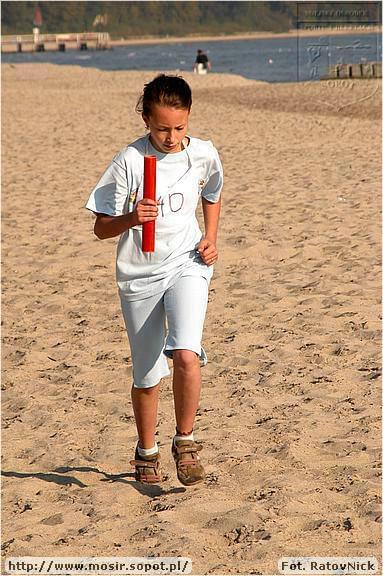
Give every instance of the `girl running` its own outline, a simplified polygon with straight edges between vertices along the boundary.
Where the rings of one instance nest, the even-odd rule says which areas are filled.
[[[202,447],[194,441],[193,428],[201,390],[201,365],[206,364],[207,358],[201,342],[208,297],[208,287],[218,255],[216,244],[221,201],[220,197],[223,181],[223,172],[218,154],[212,143],[187,135],[192,99],[190,87],[182,77],[161,74],[146,85],[136,107],[141,114],[149,133],[130,144],[117,154],[93,190],[86,206],[96,215],[94,233],[101,239],[119,236],[116,271],[122,311],[130,345],[133,367],[133,384],[131,394],[138,436],[134,461],[136,480],[145,483],[157,483],[162,481],[159,450],[155,438],[160,380],[170,374],[167,357],[173,360],[173,385],[176,431],[171,444],[179,481],[188,487],[204,480],[205,473],[198,454]],[[143,168],[145,155],[155,155],[157,159],[157,201],[143,198]],[[155,253],[144,253],[141,248],[143,223],[156,220]],[[204,234],[200,229],[195,213],[200,196],[204,218]]]

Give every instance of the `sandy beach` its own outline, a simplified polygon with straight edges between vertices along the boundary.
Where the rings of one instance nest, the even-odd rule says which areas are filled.
[[[212,282],[204,340],[210,363],[203,369],[203,390],[195,428],[195,438],[202,442],[207,481],[202,485],[187,489],[178,482],[169,447],[174,428],[171,378],[162,381],[158,433],[166,481],[161,486],[145,487],[136,483],[129,464],[137,440],[130,398],[131,358],[120,312],[114,277],[116,239],[99,242],[93,234],[93,217],[83,208],[93,186],[116,152],[145,131],[134,105],[143,85],[156,74],[152,72],[112,72],[42,64],[2,64],[3,353],[2,404],[3,499],[2,559],[13,556],[185,556],[193,560],[193,574],[275,574],[281,556],[374,556],[380,561],[381,504],[380,499],[380,363],[380,188],[380,121],[381,83],[377,80],[350,80],[295,84],[270,84],[228,75],[184,76],[192,85],[194,101],[189,133],[215,142],[226,170],[219,244],[220,256]]]

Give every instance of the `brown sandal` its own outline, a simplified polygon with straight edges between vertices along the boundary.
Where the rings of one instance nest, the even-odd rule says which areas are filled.
[[[139,482],[145,484],[152,484],[159,483],[163,480],[160,468],[160,454],[158,453],[152,456],[140,456],[136,447],[135,459],[130,461],[131,465],[135,466],[135,479]]]
[[[172,446],[172,454],[176,464],[177,476],[180,482],[186,486],[190,486],[202,482],[205,478],[205,472],[199,458],[198,453],[202,449],[202,445],[198,444],[191,440],[182,440],[174,441],[173,439]]]

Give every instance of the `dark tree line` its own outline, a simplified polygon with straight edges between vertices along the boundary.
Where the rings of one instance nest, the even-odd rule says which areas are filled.
[[[355,21],[359,9],[365,21],[380,20],[380,2],[289,2],[221,1],[217,2],[205,1],[158,1],[51,1],[1,1],[2,34],[31,34],[36,6],[40,7],[43,22],[41,28],[42,33],[75,32],[95,30],[108,31],[112,37],[123,37],[153,35],[163,36],[170,35],[186,35],[202,33],[223,34],[256,31],[282,32],[297,26],[297,20],[309,19],[313,22],[328,24],[327,20],[335,19],[335,12],[338,11],[336,18],[346,23]]]

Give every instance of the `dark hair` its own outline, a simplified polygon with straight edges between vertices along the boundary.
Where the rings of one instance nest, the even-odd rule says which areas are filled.
[[[138,101],[136,107],[137,112],[149,117],[152,110],[152,106],[157,104],[168,107],[172,107],[180,109],[185,109],[190,111],[192,102],[192,97],[191,90],[187,82],[180,76],[160,74],[151,81],[145,85],[143,92]]]

